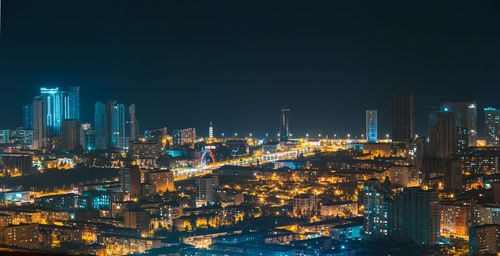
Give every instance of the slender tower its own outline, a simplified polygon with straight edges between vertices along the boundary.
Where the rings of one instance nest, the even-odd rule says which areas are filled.
[[[213,126],[212,121],[210,121],[209,130],[209,138],[212,139],[213,137]]]
[[[289,137],[288,115],[290,111],[290,109],[283,108],[282,110],[281,108],[281,113],[280,132],[280,141],[288,141]]]

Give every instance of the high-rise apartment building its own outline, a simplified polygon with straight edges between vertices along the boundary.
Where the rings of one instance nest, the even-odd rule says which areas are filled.
[[[63,99],[64,101],[63,108],[64,119],[69,119],[80,120],[80,88],[78,87],[74,87],[70,86],[67,90],[63,92]]]
[[[81,140],[81,128],[80,121],[75,119],[67,119],[62,121],[61,136],[61,149],[64,150],[77,150],[81,148],[82,147]]]
[[[441,104],[441,110],[448,112],[451,112],[455,114],[455,118],[457,130],[457,140],[459,148],[472,147],[476,146],[477,142],[477,106],[476,102],[470,101],[453,101]]]
[[[196,202],[197,207],[205,205],[211,205],[215,203],[216,201],[216,190],[219,185],[218,177],[216,176],[205,176],[203,177],[197,178],[195,179],[196,189],[195,204]]]
[[[406,92],[401,95],[392,95],[392,140],[396,142],[407,142],[413,139],[414,133],[414,110],[413,95]]]
[[[476,226],[471,228],[469,232],[469,255],[497,255],[497,237],[499,226],[491,224],[486,224],[488,225]]]
[[[23,105],[22,108],[23,128],[26,129],[33,129],[33,105],[32,103],[31,104]]]
[[[405,241],[411,241],[418,244],[432,244],[438,241],[440,228],[440,217],[439,192],[430,190],[423,190],[418,187],[406,188],[394,197],[391,207],[391,237],[396,240]]]
[[[100,101],[95,103],[95,114],[94,118],[95,124],[94,122],[95,128],[95,145],[96,149],[107,149],[112,148],[112,120],[114,112],[114,105],[116,105],[116,101],[111,100],[109,101]]]
[[[288,141],[289,137],[289,121],[288,117],[290,110],[285,108],[281,110],[280,131],[280,141]]]
[[[363,192],[364,212],[364,231],[367,238],[372,239],[379,239],[387,237],[389,234],[389,196],[386,192],[382,187],[380,182],[376,179],[373,179],[365,181],[364,186]]]
[[[435,111],[429,115],[429,152],[431,157],[438,158],[447,158],[452,156],[457,152],[456,125],[455,114],[449,111]]]
[[[497,109],[490,107],[484,109],[485,113],[485,122],[486,140],[486,144],[489,146],[500,146],[500,109]]]
[[[34,98],[33,103],[33,149],[44,148],[48,146],[47,119],[47,101],[45,97],[38,96]]]
[[[369,143],[375,143],[377,140],[377,110],[366,110],[366,138]]]

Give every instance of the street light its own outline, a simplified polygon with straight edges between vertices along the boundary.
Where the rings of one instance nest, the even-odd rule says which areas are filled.
[[[252,137],[252,133],[250,133],[249,136]]]
[[[306,137],[309,137],[309,133],[306,133]]]

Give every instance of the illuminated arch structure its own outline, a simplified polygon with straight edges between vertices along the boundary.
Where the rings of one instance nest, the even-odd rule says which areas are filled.
[[[205,147],[203,151],[203,152],[200,163],[200,167],[203,169],[205,169],[207,166],[207,157],[210,157],[212,165],[215,161],[214,155],[211,149],[207,147]]]

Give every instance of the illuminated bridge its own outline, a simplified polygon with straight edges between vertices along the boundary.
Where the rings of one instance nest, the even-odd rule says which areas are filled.
[[[177,168],[172,170],[174,173],[174,177],[176,180],[180,180],[192,177],[206,174],[211,173],[212,170],[219,168],[225,165],[245,166],[249,166],[258,163],[260,164],[270,162],[287,159],[292,159],[304,154],[313,153],[316,149],[314,148],[307,148],[303,149],[296,149],[288,151],[265,154],[258,156],[244,157],[237,159],[214,163],[214,158],[212,153],[210,149],[206,149],[203,153],[199,167],[187,168]],[[212,160],[212,164],[206,164],[206,159],[208,158]]]

